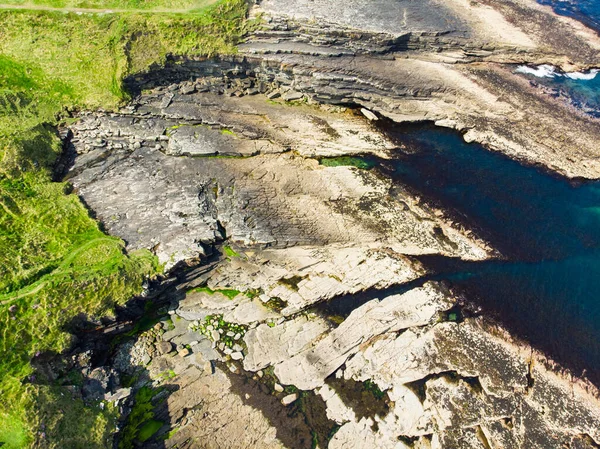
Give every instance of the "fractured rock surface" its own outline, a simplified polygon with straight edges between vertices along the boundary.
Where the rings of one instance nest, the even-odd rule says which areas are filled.
[[[366,121],[347,112],[327,113],[315,107],[305,107],[291,113],[286,105],[269,105],[264,98],[253,97],[230,106],[203,106],[214,101],[214,93],[200,93],[172,98],[166,112],[153,107],[166,94],[152,95],[141,100],[140,110],[153,112],[151,116],[133,114],[86,116],[73,128],[73,144],[78,154],[69,178],[109,231],[123,238],[130,249],[143,248],[153,249],[167,268],[183,260],[205,255],[207,246],[227,238],[246,245],[285,247],[312,244],[385,241],[398,252],[412,254],[442,253],[477,259],[485,257],[485,250],[417,204],[408,194],[382,201],[392,184],[371,173],[345,167],[325,167],[303,156],[317,156],[389,151],[393,146],[383,134],[369,127]],[[195,157],[198,153],[239,157]],[[257,120],[250,132],[245,125],[251,118]],[[239,129],[252,136],[230,134]],[[275,128],[278,121],[283,130]]]
[[[532,86],[506,63],[553,63],[568,71],[591,67],[599,59],[600,39],[585,27],[529,0],[437,1],[380,0],[365,2],[262,0],[252,12],[264,16],[263,26],[249,37],[235,57],[181,61],[129,80],[132,87],[145,92],[118,113],[84,113],[72,128],[71,144],[76,156],[67,178],[109,231],[125,240],[128,249],[149,248],[167,268],[208,258],[217,248],[222,250],[193,278],[169,278],[177,293],[170,297],[169,317],[134,342],[122,343],[113,359],[114,370],[139,378],[133,390],[147,382],[165,387],[163,397],[156,401],[156,418],[165,424],[146,447],[310,448],[595,448],[600,444],[600,405],[596,388],[563,374],[542,356],[481,318],[461,316],[458,296],[434,280],[415,256],[434,255],[480,261],[495,254],[485,243],[376,169],[368,170],[349,157],[368,154],[383,163],[402,149],[377,126],[391,119],[397,122],[431,121],[463,132],[465,140],[482,142],[492,150],[574,177],[600,177],[598,122]],[[132,390],[118,389],[107,397],[125,403]],[[103,380],[110,369],[97,370],[94,375]]]

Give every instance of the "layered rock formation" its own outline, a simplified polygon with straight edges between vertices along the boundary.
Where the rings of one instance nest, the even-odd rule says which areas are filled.
[[[263,14],[263,26],[241,46],[241,55],[223,59],[173,62],[165,68],[130,80],[132,86],[145,92],[118,113],[87,113],[72,128],[71,144],[76,156],[68,178],[108,231],[125,239],[128,249],[153,249],[166,268],[215,259],[201,274],[178,284],[167,317],[149,335],[120,347],[111,363],[143,383],[169,384],[164,402],[156,402],[156,415],[165,424],[147,447],[512,448],[550,447],[593,448],[600,444],[600,407],[594,387],[566,379],[526,344],[518,343],[483,318],[462,314],[457,296],[442,283],[432,280],[416,256],[430,254],[478,261],[498,254],[473,232],[426,203],[418,194],[350,156],[371,154],[384,164],[404,149],[374,124],[383,117],[399,122],[427,120],[465,132],[465,138],[487,144],[489,148],[572,176],[599,177],[598,130],[595,120],[532,87],[506,63],[554,63],[566,69],[588,67],[597,62],[600,40],[583,26],[528,1],[442,2],[375,1],[361,2],[264,0],[253,12]]]

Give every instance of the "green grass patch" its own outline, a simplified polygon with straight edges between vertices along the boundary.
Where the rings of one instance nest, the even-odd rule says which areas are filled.
[[[225,245],[224,247],[223,245],[223,251],[226,256],[231,258],[236,257],[241,257],[239,253],[238,253],[229,246]]]
[[[211,1],[165,0],[117,0],[111,1],[41,0],[39,4],[60,7],[139,9],[166,8],[194,8],[193,14],[81,14],[41,11],[0,10],[0,444],[3,449],[13,449],[31,446],[55,448],[72,447],[112,447],[116,411],[93,406],[86,407],[62,386],[37,386],[27,381],[32,374],[30,361],[40,351],[62,352],[71,344],[71,337],[65,330],[78,315],[95,319],[112,314],[114,308],[140,292],[143,279],[159,271],[155,257],[145,251],[126,254],[122,240],[105,236],[67,184],[52,182],[52,167],[62,149],[53,126],[69,120],[70,111],[96,108],[115,109],[129,98],[123,87],[123,78],[148,70],[152,65],[164,63],[167,55],[207,56],[235,52],[235,44],[251,25],[245,19],[248,5],[242,0],[225,0],[208,7]]]
[[[175,372],[172,370],[168,370],[162,373],[161,372],[160,378],[163,380],[170,380],[176,377],[177,376]]]
[[[119,10],[162,11],[179,11],[192,12],[200,10],[215,3],[215,0],[32,0],[4,0],[3,3],[9,5],[28,6],[33,8],[42,6],[54,8],[84,9]]]
[[[367,159],[362,157],[344,156],[338,157],[324,157],[319,160],[320,165],[328,167],[351,166],[361,169],[369,170],[373,168],[377,164]]]
[[[220,289],[214,290],[206,286],[198,287],[190,290],[188,293],[193,292],[197,292],[206,293],[212,295],[216,293],[219,293],[225,296],[231,300],[233,299],[241,293],[239,290],[231,289]]]
[[[118,449],[130,449],[137,446],[136,442],[143,443],[153,436],[164,423],[154,420],[154,406],[152,402],[153,399],[162,389],[155,389],[146,386],[141,388],[135,395],[133,408],[129,415],[125,426],[121,432],[121,439],[119,442]]]
[[[146,441],[152,437],[164,424],[163,422],[155,420],[150,420],[143,425],[139,431],[138,437],[137,439],[142,443]]]
[[[226,135],[236,136],[235,132],[234,132],[231,130],[225,128],[220,130],[221,134]]]
[[[176,429],[173,429],[167,433],[161,438],[164,440],[168,440],[172,438],[179,430],[179,428],[174,428]]]

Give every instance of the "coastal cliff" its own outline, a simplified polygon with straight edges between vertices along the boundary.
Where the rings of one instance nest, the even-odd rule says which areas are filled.
[[[118,112],[83,112],[65,134],[65,154],[59,169],[107,230],[125,241],[127,250],[148,249],[156,255],[168,274],[146,293],[160,307],[154,326],[129,340],[86,339],[72,352],[68,369],[84,372],[83,398],[103,398],[121,410],[123,417],[115,445],[127,440],[141,392],[155,390],[150,402],[156,429],[144,441],[134,432],[138,446],[152,448],[241,447],[418,448],[596,448],[600,443],[600,403],[595,385],[575,377],[518,336],[512,336],[461,292],[438,278],[422,257],[437,256],[466,263],[507,257],[484,232],[401,181],[402,173],[390,176],[392,161],[417,151],[387,131],[386,124],[428,123],[460,132],[465,140],[568,178],[600,178],[599,121],[515,72],[516,65],[552,64],[565,71],[587,70],[600,64],[600,39],[594,32],[531,1],[365,2],[263,0],[251,12],[263,24],[246,39],[235,56],[209,58],[170,58],[166,65],[125,80],[136,98]]]

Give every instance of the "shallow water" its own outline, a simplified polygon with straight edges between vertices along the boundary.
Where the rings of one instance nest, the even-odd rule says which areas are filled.
[[[507,327],[556,359],[576,369],[586,368],[591,379],[600,380],[600,183],[592,182],[576,185],[532,167],[527,167],[476,144],[466,144],[460,135],[452,131],[424,126],[409,129],[391,126],[387,131],[407,150],[398,153],[398,158],[390,162],[378,160],[378,169],[447,210],[452,210],[455,218],[475,228],[506,256],[507,260],[471,263],[442,258],[423,258],[423,262],[441,274],[436,279],[444,279],[461,288],[483,308],[484,312],[497,318]]]
[[[551,66],[540,66],[540,68],[525,68],[521,66],[516,70],[521,72],[528,71],[531,73],[521,73],[533,83],[537,85],[542,86],[552,95],[560,98],[593,117],[600,118],[600,73],[596,71],[592,71],[581,73],[575,73],[565,74],[544,68]]]

